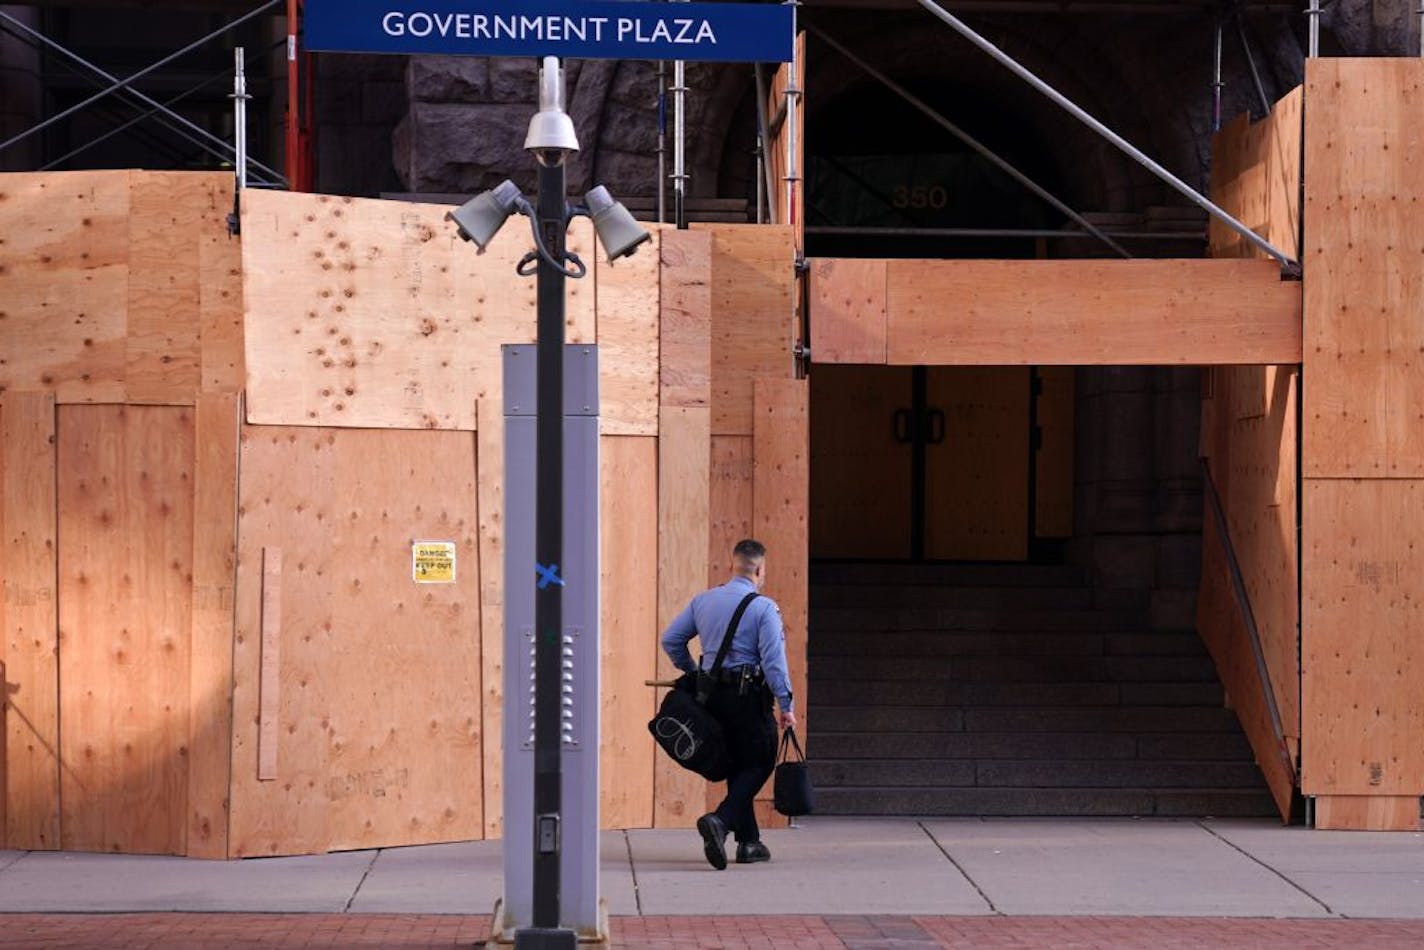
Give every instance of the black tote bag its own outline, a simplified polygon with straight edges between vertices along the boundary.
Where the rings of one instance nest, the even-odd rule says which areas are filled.
[[[777,812],[789,817],[795,817],[811,814],[814,809],[814,792],[807,762],[794,730],[788,727],[783,731],[774,778],[773,807]],[[794,749],[795,758],[790,757]]]

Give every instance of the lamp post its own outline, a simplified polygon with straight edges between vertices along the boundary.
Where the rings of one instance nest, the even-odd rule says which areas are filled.
[[[559,577],[564,538],[563,524],[565,280],[586,275],[586,265],[566,247],[566,229],[575,215],[590,216],[610,261],[633,252],[651,237],[601,185],[587,193],[584,206],[570,206],[565,197],[567,156],[579,148],[572,121],[564,109],[563,70],[557,57],[544,57],[539,75],[540,109],[531,121],[525,147],[538,161],[538,195],[533,206],[510,180],[479,195],[448,215],[462,236],[483,251],[508,216],[518,210],[532,221],[534,247],[515,268],[520,276],[536,276],[537,309],[534,542],[535,562],[526,580],[534,585],[534,697],[533,828],[505,828],[505,849],[519,846],[513,835],[525,830],[532,836],[532,919],[515,921],[515,946],[521,950],[574,950],[578,938],[574,930],[561,926],[562,766],[563,579]],[[511,774],[511,748],[505,747],[506,788],[519,788],[527,777]],[[507,692],[504,698],[506,720],[518,715],[514,696]],[[506,897],[521,884],[506,880]],[[583,790],[597,799],[598,788]]]

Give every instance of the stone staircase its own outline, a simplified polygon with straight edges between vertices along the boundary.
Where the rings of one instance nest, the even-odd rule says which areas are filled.
[[[810,698],[808,749],[817,786],[817,814],[862,815],[1250,816],[1275,814],[1272,800],[1233,712],[1223,707],[1223,688],[1196,632],[1149,631],[1139,612],[1093,609],[1092,593],[1074,567],[1029,565],[930,565],[819,563],[812,566],[808,670]]]

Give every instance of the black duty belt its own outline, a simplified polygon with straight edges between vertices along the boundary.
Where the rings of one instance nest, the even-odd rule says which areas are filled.
[[[754,685],[760,685],[765,679],[759,666],[741,666],[730,668],[723,668],[719,673],[716,679],[718,683],[734,685],[739,684],[745,680]]]

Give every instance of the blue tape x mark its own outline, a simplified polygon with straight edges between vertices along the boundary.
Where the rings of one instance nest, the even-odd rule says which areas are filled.
[[[561,587],[565,586],[564,580],[558,576],[559,566],[556,564],[546,567],[542,565],[536,564],[536,571],[539,577],[537,584],[538,589],[546,589],[551,583]]]

